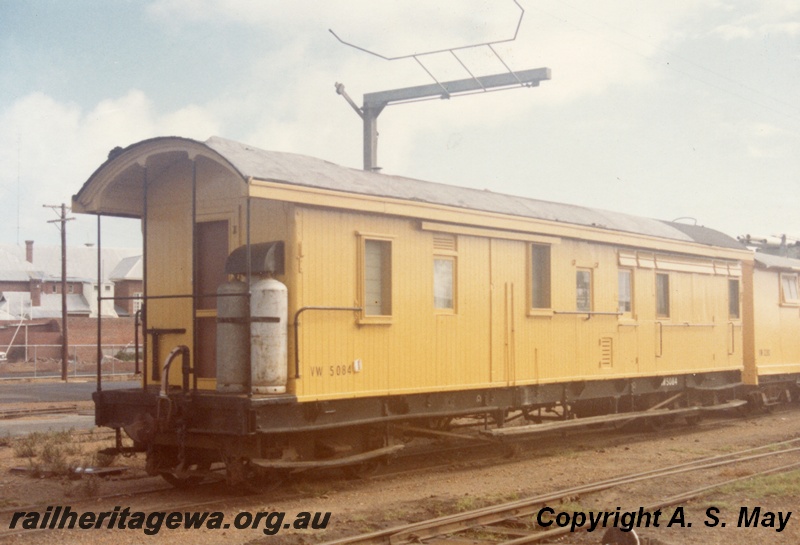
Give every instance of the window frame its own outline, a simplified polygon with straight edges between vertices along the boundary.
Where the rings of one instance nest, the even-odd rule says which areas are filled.
[[[630,268],[618,268],[618,278],[617,311],[622,319],[633,319],[635,314],[634,293],[635,289],[634,270]],[[628,290],[627,292],[628,298],[627,302],[630,310],[623,310],[620,306],[622,302],[622,287],[620,283],[621,275],[627,275],[628,279],[627,286]]]
[[[143,300],[143,292],[135,292],[131,295],[135,298],[132,301],[132,309],[134,314],[140,310],[143,306],[144,301]]]
[[[594,303],[593,298],[594,294],[593,283],[593,268],[578,267],[575,272],[575,277],[576,281],[575,288],[575,308],[577,312],[586,312],[590,313],[594,312]],[[581,308],[580,303],[582,298],[579,292],[579,275],[586,274],[588,275],[588,286],[587,288],[588,294],[586,298],[588,303],[588,308]]]
[[[361,308],[358,323],[366,325],[371,324],[392,324],[395,310],[394,281],[394,237],[389,235],[358,233],[358,277],[357,286],[358,292],[357,299]],[[385,244],[389,251],[381,259],[389,262],[384,264],[388,269],[388,275],[384,271],[383,275],[388,276],[388,286],[382,286],[382,297],[388,296],[388,313],[380,314],[370,314],[368,310],[366,289],[368,281],[366,268],[367,264],[367,242],[375,242]],[[382,278],[383,283],[386,278]]]
[[[457,257],[453,255],[447,255],[437,252],[433,257],[433,307],[435,312],[439,314],[456,314],[457,310],[457,296],[458,292],[457,285]],[[437,306],[437,275],[436,262],[438,261],[451,263],[450,292],[451,302],[451,306],[447,307],[441,306]]]
[[[670,274],[657,272],[655,274],[655,310],[656,318],[664,318],[669,319],[671,316],[671,287]],[[666,290],[663,292],[666,298],[665,300],[666,308],[666,313],[662,313],[660,309],[661,307],[659,284],[659,278],[664,278],[666,281]]]
[[[798,273],[781,272],[779,275],[780,303],[786,306],[800,306],[800,287],[798,284]],[[789,286],[793,286],[793,293],[787,293],[787,280],[789,281]]]
[[[728,278],[728,316],[729,320],[741,320],[741,283],[738,278]],[[734,297],[734,283],[735,285],[735,300]],[[733,305],[735,301],[735,313]]]
[[[528,264],[529,270],[528,281],[527,283],[529,292],[528,301],[529,311],[531,314],[542,313],[552,313],[553,304],[552,281],[553,276],[552,271],[552,244],[532,243],[529,246]],[[538,257],[544,257],[546,262],[539,267],[536,266],[535,261]],[[537,271],[543,271],[543,276],[538,287],[536,283],[537,277]]]

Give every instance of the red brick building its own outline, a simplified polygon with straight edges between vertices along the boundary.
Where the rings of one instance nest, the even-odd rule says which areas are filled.
[[[0,245],[0,353],[6,352],[10,362],[32,357],[29,348],[37,344],[36,357],[60,359],[60,346],[62,342],[62,302],[61,247],[35,247],[33,241],[26,241],[26,246]],[[98,253],[96,248],[89,246],[67,248],[67,290],[68,339],[70,346],[93,345],[97,339],[97,315],[102,317],[103,345],[132,345],[134,338],[134,314],[142,302],[132,299],[142,293],[142,269],[140,248],[103,249],[100,258],[101,279],[99,283],[97,276]],[[96,359],[96,351],[81,349],[79,360]],[[98,291],[104,297],[98,313]]]

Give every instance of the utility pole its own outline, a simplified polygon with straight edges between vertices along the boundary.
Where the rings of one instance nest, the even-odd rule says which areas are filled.
[[[67,382],[68,372],[68,333],[67,290],[67,268],[66,233],[66,222],[76,218],[66,218],[67,211],[66,206],[63,202],[60,206],[56,205],[43,205],[55,210],[60,208],[60,215],[59,219],[50,221],[47,223],[60,223],[59,227],[61,234],[61,250],[62,272],[61,281],[62,303],[62,324],[61,379]]]

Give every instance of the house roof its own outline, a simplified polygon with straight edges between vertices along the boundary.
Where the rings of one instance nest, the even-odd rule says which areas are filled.
[[[61,246],[43,246],[35,245],[33,249],[33,263],[26,262],[26,248],[15,245],[0,245],[0,280],[12,281],[11,278],[20,278],[15,281],[28,281],[32,275],[37,275],[39,279],[61,279]],[[97,278],[97,247],[73,246],[67,248],[67,280],[75,282],[95,282]],[[141,254],[141,248],[101,248],[101,267],[104,283],[112,279],[111,274],[123,259],[134,257]]]
[[[161,137],[136,143],[114,154],[93,173],[73,199],[73,211],[140,217],[143,198],[144,164],[165,168],[172,162],[189,158],[210,160],[246,183],[252,178],[266,181],[355,194],[396,199],[590,227],[739,250],[745,249],[740,242],[720,232],[700,226],[692,226],[580,206],[553,202],[437,183],[343,167],[321,159],[291,153],[268,151],[220,137],[212,137],[203,142],[177,137]]]
[[[31,263],[25,260],[25,250],[22,248],[22,256],[20,259],[19,246],[4,246],[0,245],[0,281],[11,282],[27,282],[34,278],[42,279],[44,276],[44,272],[38,269]]]
[[[109,279],[115,282],[126,280],[143,280],[143,256],[141,255],[134,256],[123,258],[109,274]]]
[[[30,319],[45,318],[62,318],[62,298],[61,294],[42,294],[40,307],[32,306]],[[87,316],[91,314],[91,306],[85,297],[81,294],[67,294],[67,307],[69,315],[85,315]]]
[[[41,294],[40,306],[32,306],[30,292],[10,291],[2,291],[0,295],[0,319],[9,319],[13,320],[23,318],[31,319],[48,318],[62,318],[62,301],[61,294]],[[67,307],[69,315],[90,315],[91,307],[86,298],[81,294],[67,294]]]

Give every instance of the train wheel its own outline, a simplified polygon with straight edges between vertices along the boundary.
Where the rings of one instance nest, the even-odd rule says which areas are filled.
[[[196,486],[202,483],[205,479],[205,475],[211,467],[209,461],[192,465],[189,469],[191,474],[179,472],[163,471],[159,473],[164,480],[176,488],[186,488]]]
[[[239,491],[245,494],[261,494],[273,491],[283,484],[289,474],[279,470],[263,468],[251,463],[250,459],[242,458],[233,458],[226,461],[226,468],[228,485],[231,489]]]
[[[428,426],[431,430],[442,431],[447,431],[451,429],[452,417],[439,417],[437,418],[430,418],[428,421]]]
[[[693,427],[699,425],[702,419],[702,415],[693,415],[689,416],[685,416],[684,419],[687,425]]]
[[[364,462],[344,467],[343,470],[346,478],[355,480],[368,478],[376,473],[385,462],[381,459],[374,459]]]
[[[250,480],[244,483],[244,489],[251,494],[262,494],[271,492],[277,489],[286,481],[288,474],[282,471],[271,469],[258,469],[253,473],[254,477]]]
[[[650,417],[644,419],[643,423],[646,430],[652,432],[659,432],[665,429],[667,425],[672,421],[672,417],[666,416],[656,416]]]

